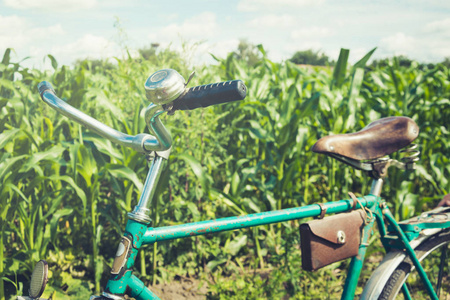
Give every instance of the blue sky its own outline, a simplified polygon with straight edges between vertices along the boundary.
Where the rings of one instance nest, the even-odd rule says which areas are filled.
[[[138,49],[154,43],[180,50],[183,44],[188,45],[186,55],[191,57],[193,64],[213,62],[208,52],[223,58],[229,51],[236,49],[240,39],[245,39],[254,44],[263,44],[272,60],[279,61],[288,59],[298,50],[314,49],[336,58],[341,47],[350,49],[350,60],[356,61],[374,47],[378,47],[374,57],[384,57],[403,54],[411,58],[426,62],[436,62],[450,56],[450,1],[436,0],[421,1],[417,0],[359,0],[230,0],[226,1],[212,0],[167,1],[139,0],[0,0],[0,53],[9,47],[15,48],[15,61],[31,56],[26,62],[27,66],[42,67],[45,54],[52,54],[60,63],[69,64],[77,59],[89,57],[94,58],[120,56],[125,43],[133,53]],[[121,30],[114,26],[117,17],[120,21]]]

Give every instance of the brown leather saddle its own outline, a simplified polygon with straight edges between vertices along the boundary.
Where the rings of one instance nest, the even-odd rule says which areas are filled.
[[[312,148],[313,152],[326,154],[336,158],[343,157],[358,161],[369,160],[373,160],[393,153],[409,145],[413,140],[417,138],[419,131],[418,125],[411,119],[407,117],[388,117],[377,120],[371,123],[361,130],[355,133],[333,135],[324,137],[317,141]]]

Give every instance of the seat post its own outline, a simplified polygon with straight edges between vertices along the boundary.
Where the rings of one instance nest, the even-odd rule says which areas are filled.
[[[383,180],[380,178],[376,178],[378,179],[373,179],[370,194],[376,196],[380,197],[381,191],[383,184]]]

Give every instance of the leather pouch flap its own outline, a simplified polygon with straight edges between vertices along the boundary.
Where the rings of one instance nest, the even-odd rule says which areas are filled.
[[[358,234],[361,227],[364,222],[364,217],[361,211],[360,210],[349,213],[341,214],[327,217],[326,223],[322,220],[314,220],[307,223],[310,227],[310,231],[316,236],[336,245],[343,244],[342,240],[339,242],[339,237],[342,231],[345,235],[354,234]]]

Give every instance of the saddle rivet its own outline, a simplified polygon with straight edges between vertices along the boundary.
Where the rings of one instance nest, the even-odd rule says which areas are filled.
[[[334,151],[334,146],[330,145],[329,147],[331,151]]]

